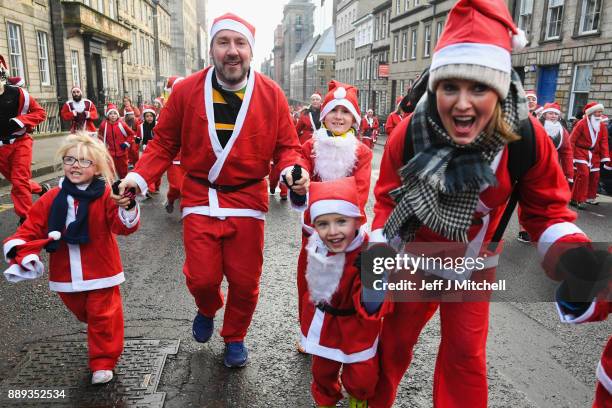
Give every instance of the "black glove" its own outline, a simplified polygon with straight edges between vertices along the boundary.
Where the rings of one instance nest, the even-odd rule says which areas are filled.
[[[136,189],[132,187],[128,189],[124,192],[123,197],[128,197],[130,198],[130,202],[126,210],[130,210],[134,208],[136,205],[136,199],[135,201],[136,193]],[[121,180],[118,180],[114,182],[112,186],[112,190],[114,195],[119,195],[119,185],[121,182]]]
[[[376,290],[374,283],[381,280],[386,276],[395,271],[395,259],[397,252],[386,243],[375,243],[370,245],[368,249],[361,252],[356,260],[356,266],[361,272],[361,281],[363,287],[372,290]],[[385,261],[392,265],[390,268],[385,265]],[[393,262],[387,260],[392,258]],[[380,289],[379,285],[376,286]]]
[[[139,145],[141,142],[141,138],[139,137],[135,137],[134,139],[136,144]]]
[[[612,257],[609,252],[601,250],[595,250],[589,247],[583,246],[575,248],[569,249],[560,256],[557,267],[557,271],[564,279],[557,293],[557,300],[562,302],[579,303],[583,302],[590,303],[600,293],[607,287],[612,275]]]
[[[294,192],[293,192],[292,188],[296,181],[302,178],[302,167],[296,164],[293,168],[291,173],[293,181],[293,184],[289,185],[285,175],[283,175],[283,180],[290,190],[289,196],[291,200],[296,206],[301,207],[306,203],[306,195],[300,195]]]
[[[7,128],[8,132],[8,136],[10,139],[10,137],[13,133],[18,131],[23,128],[14,120],[10,120],[9,119]]]

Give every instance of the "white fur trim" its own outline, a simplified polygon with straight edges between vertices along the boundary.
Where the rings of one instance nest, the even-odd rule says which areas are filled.
[[[510,52],[503,48],[495,45],[478,43],[457,43],[446,46],[434,53],[429,72],[446,65],[466,64],[483,66],[507,73],[510,73],[512,68]]]
[[[28,276],[27,279],[35,279],[43,275],[44,271],[44,266],[37,254],[29,254],[22,259],[21,265],[24,271],[26,271]]]
[[[524,31],[520,29],[517,29],[517,34],[513,35],[511,40],[512,48],[513,51],[519,51],[525,48],[528,42],[526,35]]]
[[[355,120],[353,127],[358,130],[360,125],[361,120],[361,116],[357,112],[356,108],[351,102],[346,99],[333,99],[325,105],[321,111],[320,116],[320,121],[323,122],[324,117],[330,112],[337,106],[343,106],[348,109],[353,116]]]
[[[135,182],[138,186],[140,190],[140,196],[141,198],[145,196],[147,191],[148,191],[148,185],[146,181],[142,176],[137,173],[133,172],[129,172],[124,179],[125,180],[131,181]],[[143,149],[144,151],[144,146]]]
[[[380,229],[373,230],[371,233],[370,238],[370,242],[373,243],[387,243],[387,239],[385,237],[383,233],[383,228],[378,228]]]
[[[220,31],[225,30],[229,30],[237,32],[245,36],[250,45],[252,50],[254,49],[254,43],[255,41],[253,33],[243,24],[238,21],[231,19],[225,19],[216,22],[212,25],[210,35],[211,43],[216,34]]]
[[[106,110],[105,116],[107,116],[112,112],[118,113],[116,114],[119,115],[119,114],[118,110],[113,108],[114,109],[111,109],[107,111]]]
[[[68,282],[63,282],[49,281],[49,286],[50,290],[58,292],[79,292],[105,288],[116,286],[124,282],[125,280],[125,276],[123,272],[122,272],[110,277],[96,279],[84,280]]]
[[[317,233],[314,233],[309,239],[306,247],[307,257],[307,266],[305,275],[311,300],[315,305],[322,302],[329,303],[333,295],[336,291],[344,271],[345,257],[345,253],[340,253],[328,256],[328,252]]]
[[[348,201],[337,199],[339,200],[319,200],[310,205],[310,216],[312,221],[314,222],[318,216],[326,214],[337,213],[349,217],[353,217],[357,218],[362,217],[358,206]]]
[[[612,380],[606,372],[600,360],[600,361],[597,368],[596,374],[597,378],[602,385],[608,392],[610,394],[612,394]]]
[[[48,238],[49,238],[56,241],[60,239],[61,237],[61,232],[59,231],[52,231],[48,233]]]
[[[539,239],[537,246],[538,252],[543,259],[550,247],[559,239],[567,235],[575,234],[579,233],[584,235],[584,233],[579,227],[572,223],[568,222],[562,222],[560,223],[552,224],[543,232]]]
[[[157,115],[155,111],[151,109],[144,109],[142,113],[144,119],[144,115],[147,113],[151,113],[155,116]]]
[[[596,306],[596,301],[594,300],[589,307],[582,315],[576,316],[572,314],[566,314],[561,308],[558,302],[554,302],[559,315],[559,317],[562,323],[573,324],[577,324],[582,323],[587,321],[591,318],[594,313]]]
[[[585,112],[586,115],[590,115],[597,111],[601,110],[602,112],[604,109],[604,105],[600,103],[599,103],[587,109]]]
[[[548,112],[558,113],[556,114],[561,115],[561,111],[555,108],[545,108],[547,109],[543,109],[541,112],[542,115]]]
[[[4,255],[6,263],[10,262],[8,258],[7,259],[7,255],[13,247],[24,244],[27,242],[21,239],[13,239],[6,242],[3,247]]]
[[[131,229],[137,225],[139,221],[140,217],[140,212],[139,205],[137,202],[136,205],[133,209],[129,210],[124,209],[123,207],[119,207],[118,211],[119,217],[121,221],[126,227]]]
[[[24,269],[18,264],[11,264],[3,273],[7,281],[11,283],[16,283],[24,280],[33,279],[28,276],[31,276],[31,272]]]
[[[357,162],[357,151],[359,143],[355,135],[349,134],[345,137],[329,137],[325,129],[319,129],[314,135],[313,151],[314,157],[314,174],[318,175],[323,182],[334,180],[352,175]]]
[[[346,97],[347,93],[345,88],[344,87],[340,87],[335,90],[333,95],[335,99],[343,99]]]

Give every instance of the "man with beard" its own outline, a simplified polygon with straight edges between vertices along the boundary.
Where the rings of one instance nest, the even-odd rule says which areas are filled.
[[[181,150],[181,163],[186,173],[181,192],[185,250],[186,258],[183,270],[188,288],[194,298],[198,309],[192,327],[195,340],[204,343],[212,337],[215,313],[224,305],[221,286],[224,275],[228,282],[228,295],[221,335],[225,343],[224,364],[229,367],[242,367],[247,363],[248,355],[244,342],[257,302],[263,258],[264,218],[268,208],[266,177],[269,173],[271,159],[282,168],[288,184],[297,195],[307,194],[309,174],[303,169],[298,180],[292,178],[292,168],[305,163],[300,156],[297,134],[291,121],[287,101],[278,85],[270,79],[250,69],[255,29],[252,25],[234,14],[229,13],[215,19],[211,27],[210,57],[213,65],[174,84],[171,96],[162,110],[155,129],[155,135],[135,168],[119,186],[119,195],[114,195],[116,202],[126,204],[130,197],[123,197],[126,188],[136,188],[141,194],[146,193],[148,184],[158,178],[171,164],[177,153]]]
[[[310,139],[315,131],[320,128],[320,118],[319,120],[321,105],[322,96],[318,93],[313,93],[310,98],[311,103],[309,107],[303,110],[296,125],[296,130],[299,138],[300,144],[303,144]]]
[[[585,202],[592,205],[597,205],[596,197],[599,180],[601,162],[606,165],[610,162],[609,153],[607,128],[601,121],[604,109],[603,104],[592,102],[584,106],[584,117],[575,126],[572,131],[571,138],[573,147],[575,172],[574,177],[575,181],[570,204],[580,209],[585,209]]]
[[[8,68],[4,59],[0,54],[0,172],[11,184],[11,198],[14,205],[14,211],[20,219],[20,224],[24,222],[32,205],[32,193],[43,195],[49,188],[48,184],[41,186],[31,180],[31,168],[33,144],[33,140],[30,135],[35,127],[46,119],[46,112],[25,89],[15,86],[9,85],[7,81]]]
[[[98,119],[98,113],[94,103],[88,99],[83,97],[83,94],[79,86],[75,85],[71,91],[72,99],[68,101],[63,105],[60,113],[63,121],[71,121],[70,133],[75,133],[80,130],[84,130],[88,132],[97,132],[97,131],[94,121]]]

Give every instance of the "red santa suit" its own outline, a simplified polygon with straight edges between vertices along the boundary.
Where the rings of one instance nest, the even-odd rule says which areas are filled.
[[[143,117],[142,121],[138,125],[136,130],[137,132],[137,137],[140,141],[143,151],[145,150],[149,143],[154,137],[154,130],[151,128],[149,133],[147,134],[147,129],[145,125],[144,113],[152,113],[154,116],[153,128],[155,125],[155,121],[157,118],[157,114],[152,106],[145,105],[143,112]],[[158,191],[160,187],[161,183],[161,177],[155,181],[149,184],[148,188],[150,192],[154,193]]]
[[[210,67],[175,84],[170,98],[162,111],[155,129],[155,139],[150,143],[133,172],[126,177],[137,182],[142,193],[147,192],[147,184],[159,178],[181,150],[181,164],[186,173],[181,192],[186,258],[184,269],[188,287],[195,299],[199,313],[212,318],[224,303],[220,287],[224,274],[229,282],[229,294],[221,334],[227,343],[241,341],[246,335],[257,301],[263,254],[263,221],[268,208],[268,194],[265,179],[269,172],[272,158],[283,169],[290,169],[296,164],[305,165],[299,154],[299,144],[284,95],[275,82],[252,70],[248,77],[244,97],[230,138],[224,148],[220,143],[215,126],[212,84],[213,68]]]
[[[307,164],[305,167],[311,176],[312,181],[326,182],[350,176],[354,176],[356,180],[360,207],[364,214],[369,195],[371,176],[371,164],[373,155],[371,149],[357,139],[351,131],[344,136],[333,137],[328,135],[326,129],[322,128],[316,132],[312,138],[302,145],[302,155]],[[308,229],[303,229],[302,244],[298,260],[297,277],[298,299],[302,299],[307,288],[305,279],[306,263],[306,245],[310,234]],[[302,301],[298,302],[299,310],[298,316],[301,317]]]
[[[594,199],[596,194],[599,177],[600,164],[609,162],[608,136],[606,127],[602,122],[599,126],[599,129],[594,129],[590,119],[592,114],[586,114],[574,127],[572,131],[571,138],[573,147],[575,171],[575,182],[572,196],[572,200],[581,203],[585,202],[587,198]],[[595,107],[603,109],[603,105],[591,103],[585,106],[585,112],[593,112]]]
[[[377,117],[373,116],[371,117],[365,116],[361,121],[360,129],[361,139],[363,143],[371,149],[373,148],[373,145],[377,137],[379,129],[379,122]]]
[[[569,183],[573,183],[573,177],[574,173],[573,166],[573,149],[569,133],[563,126],[559,120],[555,122],[547,120],[543,120],[543,124],[547,134],[549,135],[557,151],[559,158],[559,163]],[[556,113],[560,118],[561,114],[559,105],[556,103],[546,103],[542,112],[543,118],[547,112]]]
[[[598,380],[593,408],[607,408],[612,406],[612,337],[610,337],[604,349],[596,370],[596,375]],[[579,315],[575,315],[566,311],[560,303],[556,304],[559,315],[562,322],[570,324],[579,324],[588,322],[605,321],[612,310],[612,304],[606,301],[594,300],[585,312]]]
[[[71,122],[70,132],[74,133],[78,130],[84,130],[90,132],[96,132],[94,121],[98,119],[98,113],[95,104],[90,100],[83,97],[80,101],[68,100],[62,107],[60,113],[62,120]],[[84,114],[84,120],[78,117],[80,113]]]
[[[488,302],[422,303],[399,302],[395,304],[394,312],[386,317],[381,339],[381,376],[372,407],[391,407],[399,384],[411,361],[413,348],[423,327],[439,307],[444,331],[439,351],[434,382],[434,407],[486,407],[487,394],[485,353],[488,322]],[[570,195],[566,179],[558,165],[554,149],[543,128],[532,118],[535,135],[537,159],[534,165],[523,177],[519,186],[521,210],[520,222],[536,243],[546,271],[553,277],[559,253],[554,250],[556,243],[571,242],[588,242],[588,238],[573,222],[576,218],[575,213],[566,208]],[[381,164],[380,175],[374,190],[376,199],[372,229],[371,241],[386,241],[381,231],[397,202],[388,194],[402,184],[397,170],[403,167],[405,134],[411,119],[405,119],[387,141]],[[474,224],[467,233],[471,243],[484,250],[494,234],[512,189],[508,167],[508,149],[504,148],[491,163],[499,184],[482,191],[474,217],[480,221]],[[422,226],[417,232],[415,241],[428,242],[448,242],[446,238]],[[488,256],[490,260],[486,272],[494,272],[497,256]],[[397,354],[398,349],[406,350],[405,354]],[[474,328],[467,333],[464,329],[468,326]]]
[[[318,128],[315,123],[313,116],[312,108],[308,108],[303,111],[299,116],[296,126],[296,130],[299,138],[300,144],[302,144],[309,140],[312,136],[314,131]]]
[[[169,184],[167,195],[167,202],[172,203],[181,197],[181,191],[184,179],[186,174],[184,170],[181,166],[181,153],[179,152],[173,161],[171,166],[168,168],[167,173],[168,184]]]
[[[107,147],[110,154],[113,159],[117,174],[120,179],[124,178],[128,172],[128,150],[134,141],[134,132],[125,123],[120,120],[112,123],[106,119],[102,122],[98,131],[98,138],[104,142]]]
[[[118,208],[110,196],[110,189],[107,185],[101,197],[90,202],[88,209],[88,226],[92,240],[86,244],[68,244],[62,239],[57,250],[49,254],[49,286],[51,290],[57,292],[64,303],[80,321],[87,323],[88,337],[89,367],[92,371],[113,369],[123,349],[123,314],[119,286],[125,279],[115,234],[127,235],[137,230],[139,223],[139,209],[134,214]],[[54,200],[60,191],[60,187],[55,187],[34,204],[26,221],[15,233],[4,241],[4,252],[5,258],[12,249],[18,254],[11,262],[11,266],[4,273],[5,277],[12,282],[39,277],[44,273],[44,267],[39,258],[40,245],[34,252],[27,244],[47,236],[49,216]],[[68,194],[68,207],[66,226],[75,221],[78,201]]]
[[[11,184],[11,198],[14,205],[14,212],[21,218],[25,218],[32,204],[32,192],[37,193],[41,191],[41,186],[31,180],[31,171],[33,140],[30,135],[36,126],[46,120],[46,112],[25,89],[4,84],[4,93],[0,97],[3,101],[3,112],[0,116],[5,123],[2,124],[4,134],[0,134],[0,172]]]
[[[391,135],[392,132],[402,120],[405,116],[404,114],[400,114],[395,111],[393,111],[388,117],[385,126],[385,131],[388,136]]]
[[[136,133],[139,126],[140,122],[136,117],[133,109],[130,108],[121,109],[125,113],[121,118],[124,122],[131,129]],[[136,164],[139,158],[140,152],[140,145],[138,140],[138,143],[132,143],[128,151],[128,164],[132,166]]]
[[[361,299],[362,290],[360,272],[355,263],[363,245],[367,245],[367,235],[363,227],[343,253],[331,253],[314,230],[307,245],[307,273],[308,290],[300,301],[305,305],[301,322],[301,345],[306,352],[312,354],[312,394],[317,405],[334,406],[342,397],[339,373],[342,369],[342,384],[350,395],[360,400],[368,400],[373,395],[378,373],[378,363],[376,353],[383,315],[388,311],[389,305],[385,302],[377,312],[370,314],[364,309]],[[361,216],[354,177],[322,183],[312,183],[309,193],[310,199],[308,219],[315,219],[320,215],[334,213],[357,218]]]

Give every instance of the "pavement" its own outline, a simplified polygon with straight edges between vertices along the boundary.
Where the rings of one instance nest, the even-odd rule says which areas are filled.
[[[127,281],[121,285],[125,317],[126,340],[135,341],[140,339],[181,340],[178,353],[168,356],[156,391],[165,393],[164,407],[311,407],[310,386],[310,357],[296,353],[298,335],[295,272],[300,243],[300,218],[278,195],[271,197],[265,235],[264,262],[259,301],[246,341],[250,351],[249,364],[242,370],[229,370],[222,364],[223,342],[218,332],[222,323],[223,309],[215,317],[216,332],[207,344],[196,343],[191,337],[191,323],[197,309],[185,285],[182,269],[184,257],[181,220],[178,211],[168,216],[162,206],[167,185],[164,179],[161,193],[142,203],[142,221],[139,231],[131,236],[118,238]],[[544,408],[572,407],[581,408],[590,406],[594,392],[597,362],[612,330],[612,321],[574,327],[561,324],[552,302],[491,302],[487,355],[489,388],[489,407]],[[62,341],[85,341],[85,325],[78,322],[65,308],[56,294],[49,291],[46,276],[35,281],[10,284],[0,278],[0,382],[17,377],[25,357],[24,348]],[[427,408],[432,406],[433,371],[440,338],[440,321],[437,313],[424,330],[416,347],[412,365],[400,385],[395,407]],[[507,228],[504,252],[499,269],[500,274],[526,270],[540,264],[535,248],[516,241],[518,227],[515,217]],[[601,204],[579,212],[578,225],[596,241],[609,241],[612,212],[612,198],[601,196]],[[9,204],[0,208],[0,240],[14,233],[17,220]],[[372,189],[377,178],[384,137],[374,150]],[[57,364],[58,377],[75,367]],[[371,195],[367,210],[371,216],[373,201]],[[0,190],[6,200],[7,187]],[[45,180],[58,181],[50,175]]]

